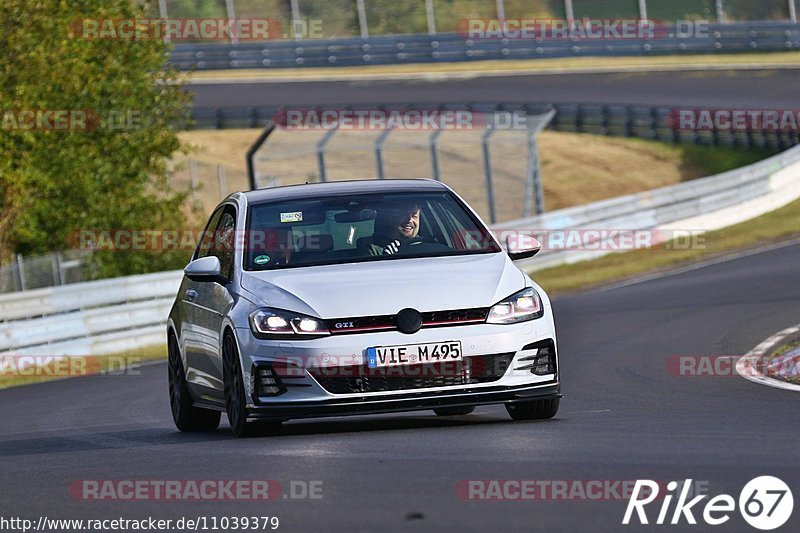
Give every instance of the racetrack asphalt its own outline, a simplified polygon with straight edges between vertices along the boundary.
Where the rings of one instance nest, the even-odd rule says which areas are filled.
[[[462,501],[453,491],[461,479],[593,480],[700,480],[712,495],[727,493],[737,498],[746,481],[760,475],[778,475],[800,496],[800,452],[797,429],[800,419],[796,393],[756,385],[739,377],[680,377],[666,371],[670,356],[741,355],[775,332],[800,321],[800,245],[796,244],[632,285],[554,299],[564,396],[557,419],[539,422],[511,422],[502,406],[481,407],[471,416],[443,419],[429,412],[289,422],[280,436],[234,440],[225,426],[210,434],[179,434],[173,426],[169,409],[165,363],[148,366],[133,375],[80,378],[0,391],[0,498],[3,516],[66,518],[178,518],[182,516],[279,516],[282,531],[414,531],[616,531],[639,528],[620,526],[627,501]],[[321,500],[258,502],[108,502],[77,501],[67,493],[69,485],[81,479],[275,479],[286,488],[291,480],[322,480]],[[736,511],[718,531],[753,531]],[[797,510],[782,531],[798,530],[800,514]],[[653,521],[659,509],[654,506],[648,515]]]
[[[358,81],[280,81],[233,83],[222,84],[197,82],[186,88],[194,95],[194,106],[206,108],[264,106],[426,103],[446,101],[451,102],[568,103],[628,104],[651,106],[693,106],[718,108],[795,109],[800,91],[800,69],[766,69],[762,70],[711,70],[707,71],[539,74],[482,76],[465,79],[422,79]]]

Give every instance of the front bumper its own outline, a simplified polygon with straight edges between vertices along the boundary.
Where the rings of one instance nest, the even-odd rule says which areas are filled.
[[[511,387],[494,387],[477,390],[473,389],[451,390],[435,392],[414,392],[378,397],[372,395],[359,398],[334,398],[320,401],[283,403],[277,402],[250,408],[248,419],[263,421],[353,415],[378,414],[422,410],[446,407],[475,406],[524,401],[560,398],[560,386],[556,381],[544,385]]]
[[[338,335],[302,341],[289,342],[255,338],[248,328],[236,329],[248,398],[248,408],[253,419],[282,419],[407,411],[452,406],[481,405],[557,397],[559,393],[558,359],[555,333],[551,310],[548,305],[542,318],[518,324],[507,325],[479,324],[423,329],[411,335],[393,331]],[[361,383],[357,375],[353,378],[352,370],[366,365],[366,348],[373,346],[387,346],[448,341],[461,340],[468,380],[463,378],[463,374],[426,381],[405,377],[401,388],[396,381],[370,376],[363,381],[382,384],[380,388],[370,390],[354,388],[349,383]],[[259,369],[268,366],[276,367],[288,364],[299,371],[287,379],[281,379],[280,392],[274,395],[264,395],[258,392]],[[552,346],[553,371],[544,375],[534,374],[531,365],[531,346],[549,342]],[[332,370],[348,382],[348,388],[334,388],[319,370],[320,366]],[[502,360],[505,366],[497,373],[484,363],[491,357]],[[488,371],[491,379],[482,379],[487,375],[469,375],[469,368]],[[414,370],[423,365],[405,367]],[[458,365],[457,372],[465,371]]]

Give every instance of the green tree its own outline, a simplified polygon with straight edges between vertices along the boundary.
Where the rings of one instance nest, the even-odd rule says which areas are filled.
[[[78,231],[104,229],[124,230],[184,228],[187,222],[183,196],[168,189],[166,159],[181,148],[174,127],[182,121],[189,101],[176,81],[176,74],[165,66],[168,48],[160,39],[88,39],[81,29],[85,19],[132,19],[142,16],[142,11],[128,0],[4,0],[0,5],[0,111],[5,119],[19,117],[22,111],[83,110],[101,119],[99,127],[84,129],[78,126],[67,132],[49,129],[21,130],[7,119],[0,130],[0,259],[7,260],[11,253],[29,254],[74,248]],[[176,267],[186,259],[187,253],[107,252],[92,255],[97,276],[125,275]],[[105,121],[111,117],[124,118],[111,124]]]

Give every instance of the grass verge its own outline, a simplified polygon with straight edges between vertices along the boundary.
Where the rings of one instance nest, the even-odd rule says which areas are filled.
[[[728,67],[757,66],[761,68],[796,66],[800,61],[800,52],[773,52],[767,53],[719,54],[636,57],[585,57],[518,60],[493,60],[447,63],[428,63],[342,67],[329,67],[294,69],[239,69],[194,72],[186,74],[186,80],[190,82],[230,78],[285,78],[292,79],[336,77],[342,76],[367,77],[377,75],[417,75],[470,74],[474,73],[493,74],[508,73],[512,74],[527,73],[567,72],[571,70],[623,70],[656,68],[691,69]]]
[[[653,248],[613,254],[591,260],[542,270],[535,273],[534,279],[551,294],[567,293],[620,281],[636,276],[671,269],[758,245],[779,242],[800,235],[800,199],[779,209],[748,221],[722,229],[705,233],[701,238],[705,245],[687,249],[677,249],[673,242],[667,242]]]
[[[45,356],[0,356],[0,389],[43,382],[101,374],[118,375],[137,371],[137,366],[146,362],[165,359],[167,354],[166,345],[156,345],[120,353],[97,356],[81,356],[75,357],[53,356],[49,358]]]

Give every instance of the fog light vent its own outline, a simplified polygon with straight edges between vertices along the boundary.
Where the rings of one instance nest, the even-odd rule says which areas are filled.
[[[280,379],[271,366],[254,366],[251,375],[251,388],[253,395],[258,397],[269,396],[278,396],[286,391]]]
[[[514,370],[528,370],[533,374],[541,376],[544,375],[556,374],[557,369],[554,342],[551,340],[546,340],[525,346],[518,354],[517,363],[525,363]]]
[[[546,375],[555,373],[555,357],[551,346],[547,346],[539,350],[530,372],[537,375]]]

